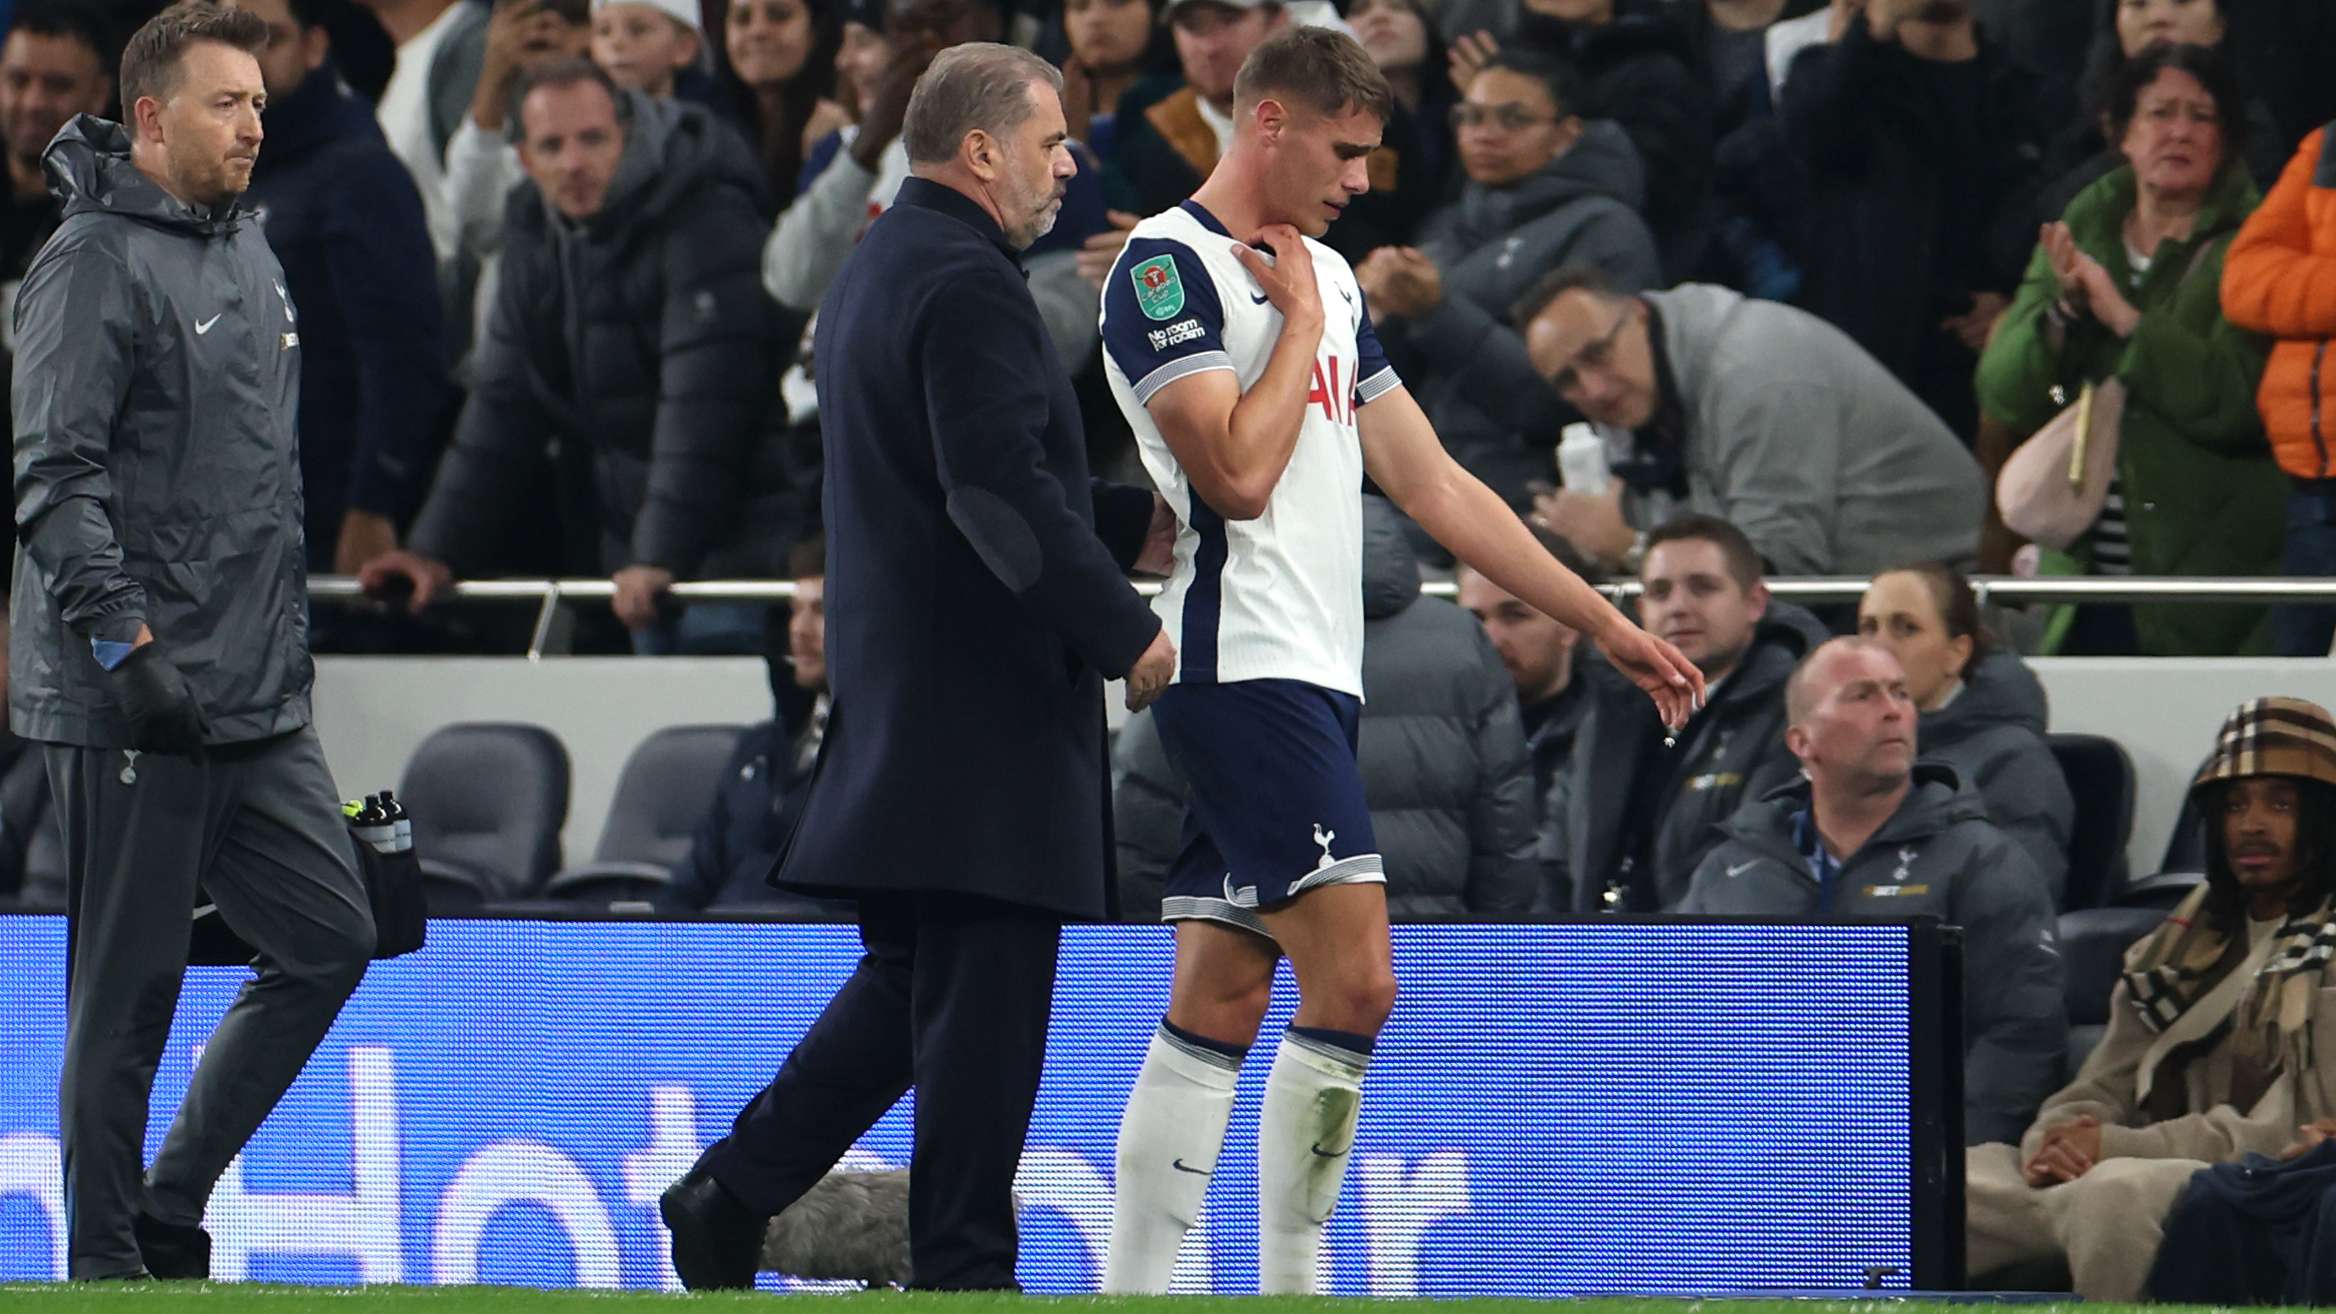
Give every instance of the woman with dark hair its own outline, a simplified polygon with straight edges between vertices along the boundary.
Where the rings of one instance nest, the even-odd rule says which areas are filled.
[[[1444,125],[1457,96],[1449,74],[1449,58],[1445,45],[1421,0],[1353,0],[1344,13],[1355,35],[1388,80],[1398,102],[1423,125]],[[1444,177],[1453,157],[1452,135],[1442,128],[1432,126],[1419,134],[1426,166],[1438,180]]]
[[[2066,1260],[2077,1294],[2088,1300],[2131,1301],[2141,1295],[2169,1208],[2200,1170],[2255,1154],[2274,1155],[2298,1142],[2303,1127],[2336,1116],[2336,1018],[2332,915],[2336,884],[2336,718],[2310,701],[2273,697],[2244,703],[2225,721],[2214,756],[2193,784],[2206,824],[2208,880],[2130,951],[2110,999],[2106,1032],[2068,1087],[2049,1099],[2021,1143],[1972,1146],[1966,1160],[1968,1271],[1975,1284],[2040,1261]]]
[[[1961,572],[1936,562],[1883,571],[1872,578],[1858,608],[1858,633],[1887,647],[1905,670],[1909,695],[1919,711],[1916,748],[1921,758],[1951,766],[1960,781],[1982,797],[1989,820],[2019,843],[2043,876],[2056,908],[2063,898],[2075,806],[2065,778],[2044,740],[2048,712],[2043,688],[2017,653],[1996,643],[1981,624],[1977,600]]]
[[[2097,22],[2081,75],[2074,88],[2075,106],[2066,127],[2048,141],[2042,176],[2048,181],[2039,197],[2039,219],[2047,220],[2062,213],[2077,194],[2124,162],[2108,129],[2109,109],[2120,72],[2144,50],[2160,41],[2215,49],[2229,63],[2227,44],[2228,27],[2221,0],[2099,0]],[[2285,145],[2268,105],[2250,89],[2244,96],[2242,118],[2247,130],[2247,145],[2241,156],[2259,187],[2271,186],[2284,162]]]
[[[771,196],[783,204],[794,195],[809,146],[849,122],[848,112],[833,98],[840,24],[825,0],[730,0],[724,21],[719,68],[721,103],[755,149]]]
[[[1981,357],[1976,384],[1981,410],[2019,434],[2034,434],[2092,383],[2115,379],[2126,391],[2110,495],[2095,525],[2065,553],[2043,553],[2039,569],[2047,574],[2260,575],[2275,573],[2280,554],[2286,486],[2265,445],[2255,397],[2266,359],[2266,343],[2225,320],[2219,303],[2223,256],[2238,228],[2261,198],[2236,156],[2243,139],[2235,87],[2219,60],[2203,47],[2160,43],[2128,62],[2113,87],[2110,126],[2127,162],[2084,190],[2059,221],[2045,226],[2021,289]],[[2268,612],[2259,606],[2130,607],[2057,608],[2047,630],[2046,651],[2090,655],[2230,655],[2269,648]]]
[[[1173,44],[1159,20],[1157,0],[1063,0],[1060,17],[1067,54],[1058,62],[1064,77],[1062,100],[1071,138],[1088,146],[1094,157],[1106,161],[1115,157],[1117,121],[1130,92],[1157,75],[1172,74],[1176,68]],[[1142,102],[1148,103],[1164,92],[1148,88]]]

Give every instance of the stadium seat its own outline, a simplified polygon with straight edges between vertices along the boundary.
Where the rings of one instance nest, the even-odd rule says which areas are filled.
[[[2186,791],[2163,857],[2155,874],[2130,879],[2125,885],[2113,892],[2109,902],[2115,906],[2172,909],[2205,879],[2205,835],[2202,818]]]
[[[2064,911],[2098,907],[2126,883],[2129,868],[2125,852],[2132,831],[2136,794],[2136,773],[2129,754],[2113,740],[2101,736],[2078,734],[2048,734],[2046,742],[2062,770],[2075,804],[2068,877],[2063,902]]]
[[[2075,910],[2061,916],[2058,922],[2064,965],[2064,999],[2071,1030],[2063,1085],[2072,1078],[2105,1032],[2111,994],[2123,970],[2124,951],[2162,922],[2164,915],[2160,909],[2113,907]]]
[[[693,835],[721,783],[719,778],[745,727],[737,725],[687,725],[658,730],[633,750],[622,769],[609,814],[592,861],[556,873],[542,889],[545,899],[596,905],[649,898],[669,880],[671,868],[686,858]]]
[[[570,763],[565,747],[551,732],[536,724],[455,723],[430,734],[408,761],[397,791],[413,819],[415,848],[432,914],[472,910],[488,901],[530,896],[560,864],[560,834],[569,807]]]

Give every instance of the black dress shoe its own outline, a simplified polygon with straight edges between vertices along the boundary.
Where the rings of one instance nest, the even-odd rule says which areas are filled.
[[[747,1289],[753,1287],[766,1220],[756,1215],[709,1174],[695,1170],[667,1189],[660,1198],[660,1214],[671,1235],[671,1258],[677,1275],[688,1290]]]
[[[208,1280],[210,1273],[211,1238],[201,1226],[169,1224],[140,1212],[133,1221],[134,1236],[146,1269],[154,1278],[164,1280]]]

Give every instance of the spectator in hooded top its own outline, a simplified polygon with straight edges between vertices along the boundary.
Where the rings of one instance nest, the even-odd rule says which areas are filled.
[[[331,58],[330,38],[320,23],[321,0],[234,0],[267,23],[270,44],[257,55],[269,97],[262,123],[268,134],[247,193],[281,265],[292,302],[299,308],[303,368],[298,417],[308,568],[319,573],[354,574],[370,559],[397,547],[399,530],[418,509],[435,462],[441,412],[448,398],[436,271],[423,205],[410,176],[390,152],[371,109],[345,87]]]
[[[1614,123],[1580,117],[1570,72],[1545,55],[1504,51],[1478,71],[1452,116],[1468,181],[1457,201],[1429,217],[1416,247],[1381,247],[1355,269],[1381,341],[1395,357],[1446,446],[1469,470],[1521,509],[1529,502],[1528,484],[1547,480],[1552,470],[1546,436],[1518,428],[1520,418],[1564,407],[1528,358],[1523,336],[1508,318],[1518,292],[1561,266],[1593,267],[1616,289],[1632,293],[1659,283],[1661,266],[1652,235],[1638,213],[1644,194],[1643,170],[1628,137]]]
[[[1403,531],[1403,518],[1384,498],[1364,497],[1364,702],[1357,749],[1372,826],[1386,863],[1389,913],[1397,919],[1445,916],[1506,917],[1530,912],[1541,899],[1541,875],[1535,864],[1532,771],[1520,732],[1515,688],[1475,621],[1449,602],[1420,596],[1418,567]],[[1115,753],[1113,791],[1121,908],[1148,918],[1179,849],[1188,787],[1169,759],[1149,710],[1124,725]]]
[[[1612,667],[1580,648],[1581,634],[1535,610],[1481,574],[1463,565],[1457,572],[1457,602],[1478,620],[1515,687],[1518,709],[1533,772],[1538,857],[1544,867],[1540,910],[1565,912],[1573,906],[1564,885],[1563,827],[1574,743],[1590,709],[1617,680]],[[1537,528],[1534,535],[1550,553],[1575,574],[1589,577],[1589,569],[1568,542]]]
[[[2275,339],[2256,400],[2276,461],[2290,482],[2282,572],[2292,576],[2336,576],[2336,427],[2327,419],[2336,378],[2327,365],[2336,338],[2336,123],[2307,137],[2264,204],[2250,216],[2228,248],[2222,282],[2222,312],[2233,326]],[[2278,651],[2287,656],[2327,656],[2336,633],[2336,607],[2290,606],[2275,610]]]
[[[1701,862],[1680,911],[1709,915],[1893,919],[1928,916],[1960,927],[1963,946],[1963,1129],[1968,1144],[2017,1136],[2064,1070],[2068,1032],[2062,964],[2051,903],[2020,848],[1986,818],[1980,802],[1947,767],[1917,759],[1916,714],[1905,674],[1884,647],[1868,639],[1843,637],[1818,647],[1792,676],[1785,693],[1784,739],[1798,770],[1781,787],[1758,798],[1726,823],[1724,839]]]
[[[1954,568],[1932,563],[1885,571],[1871,580],[1858,608],[1858,632],[1889,650],[1900,664],[1919,717],[1918,742],[1921,757],[1951,766],[1962,784],[1979,793],[1990,821],[2020,845],[2056,907],[2063,901],[2075,807],[2067,781],[2045,741],[2047,712],[2044,689],[2018,653],[1999,645],[1980,624],[1978,605],[1967,580]]]
[[[812,145],[849,122],[850,115],[835,97],[839,24],[832,0],[730,0],[724,25],[722,84],[732,120],[743,129],[762,162],[770,195],[781,203],[793,196]]]
[[[1829,636],[1812,615],[1770,599],[1753,546],[1740,529],[1720,519],[1690,515],[1676,518],[1651,533],[1640,570],[1639,616],[1648,631],[1676,645],[1707,677],[1708,700],[1671,742],[1660,719],[1621,695],[1621,681],[1596,693],[1574,740],[1560,836],[1573,910],[1585,912],[1656,912],[1674,909],[1701,859],[1720,838],[1717,825],[1792,776],[1795,763],[1783,740],[1785,683],[1804,655]]]
[[[0,212],[0,344],[14,354],[13,311],[17,290],[34,257],[61,220],[61,206],[50,191],[40,158],[60,129],[77,114],[104,114],[114,95],[113,63],[118,56],[113,37],[92,11],[65,0],[19,0],[0,50],[0,148],[6,151],[10,200]],[[0,382],[0,402],[8,396]]]
[[[1932,411],[1838,330],[1803,311],[1700,284],[1630,296],[1608,289],[1595,271],[1564,268],[1543,281],[1519,308],[1528,353],[1554,393],[1604,429],[1617,478],[1602,495],[1567,489],[1536,498],[1536,514],[1596,564],[1628,570],[1639,534],[1681,508],[1728,520],[1748,536],[1765,567],[1779,574],[1838,574],[1876,571],[1912,556],[1961,562],[1973,555],[1985,496],[1976,462]],[[1552,438],[1560,418],[1551,414],[1524,428]]]
[[[533,69],[521,82],[518,121],[533,193],[510,207],[497,294],[477,359],[477,380],[406,549],[374,558],[360,575],[376,591],[403,579],[418,612],[456,573],[492,556],[511,503],[540,493],[526,485],[531,460],[551,437],[560,439],[561,487],[592,490],[562,505],[564,570],[608,573],[617,585],[611,609],[641,651],[760,651],[761,607],[696,607],[669,621],[662,596],[678,578],[773,575],[798,532],[771,511],[788,495],[775,444],[765,442],[780,346],[775,314],[756,283],[759,173],[735,133],[702,108],[619,89],[598,66],[578,60]]]
[[[1804,278],[1796,303],[1843,329],[1968,442],[1978,425],[1970,378],[1989,331],[2016,287],[2027,250],[2044,115],[2035,81],[1980,31],[1969,0],[1862,0],[1862,10],[1837,26],[1833,41],[1801,53],[1785,90],[1781,121],[1805,187],[1794,248]]]
[[[1630,137],[1644,163],[1648,192],[1645,214],[1662,253],[1666,284],[1702,276],[1715,222],[1710,202],[1717,117],[1712,89],[1687,26],[1664,0],[1525,0],[1513,39],[1480,33],[1456,45],[1455,76],[1464,80],[1501,44],[1534,48],[1566,60],[1584,80],[1578,112],[1617,122]]]
[[[2118,79],[2110,116],[2127,163],[2080,193],[2061,222],[2046,226],[2016,300],[1987,347],[1976,379],[1982,409],[2023,435],[2041,428],[2090,382],[2114,378],[2126,389],[2111,489],[2097,523],[2067,552],[2042,554],[2046,573],[2242,576],[2276,572],[2287,485],[2266,449],[2255,399],[2267,356],[2264,342],[2222,317],[2223,254],[2259,197],[2239,158],[2238,94],[2220,60],[2201,47],[2160,43],[2128,62]],[[2269,611],[2261,606],[2060,607],[2051,613],[2045,651],[2089,655],[2229,655],[2269,648]]]

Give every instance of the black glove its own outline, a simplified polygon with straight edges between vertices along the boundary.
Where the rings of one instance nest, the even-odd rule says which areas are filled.
[[[208,729],[206,720],[184,676],[158,649],[160,645],[150,642],[139,647],[109,673],[117,703],[131,722],[132,747],[142,752],[194,755],[202,752]]]

